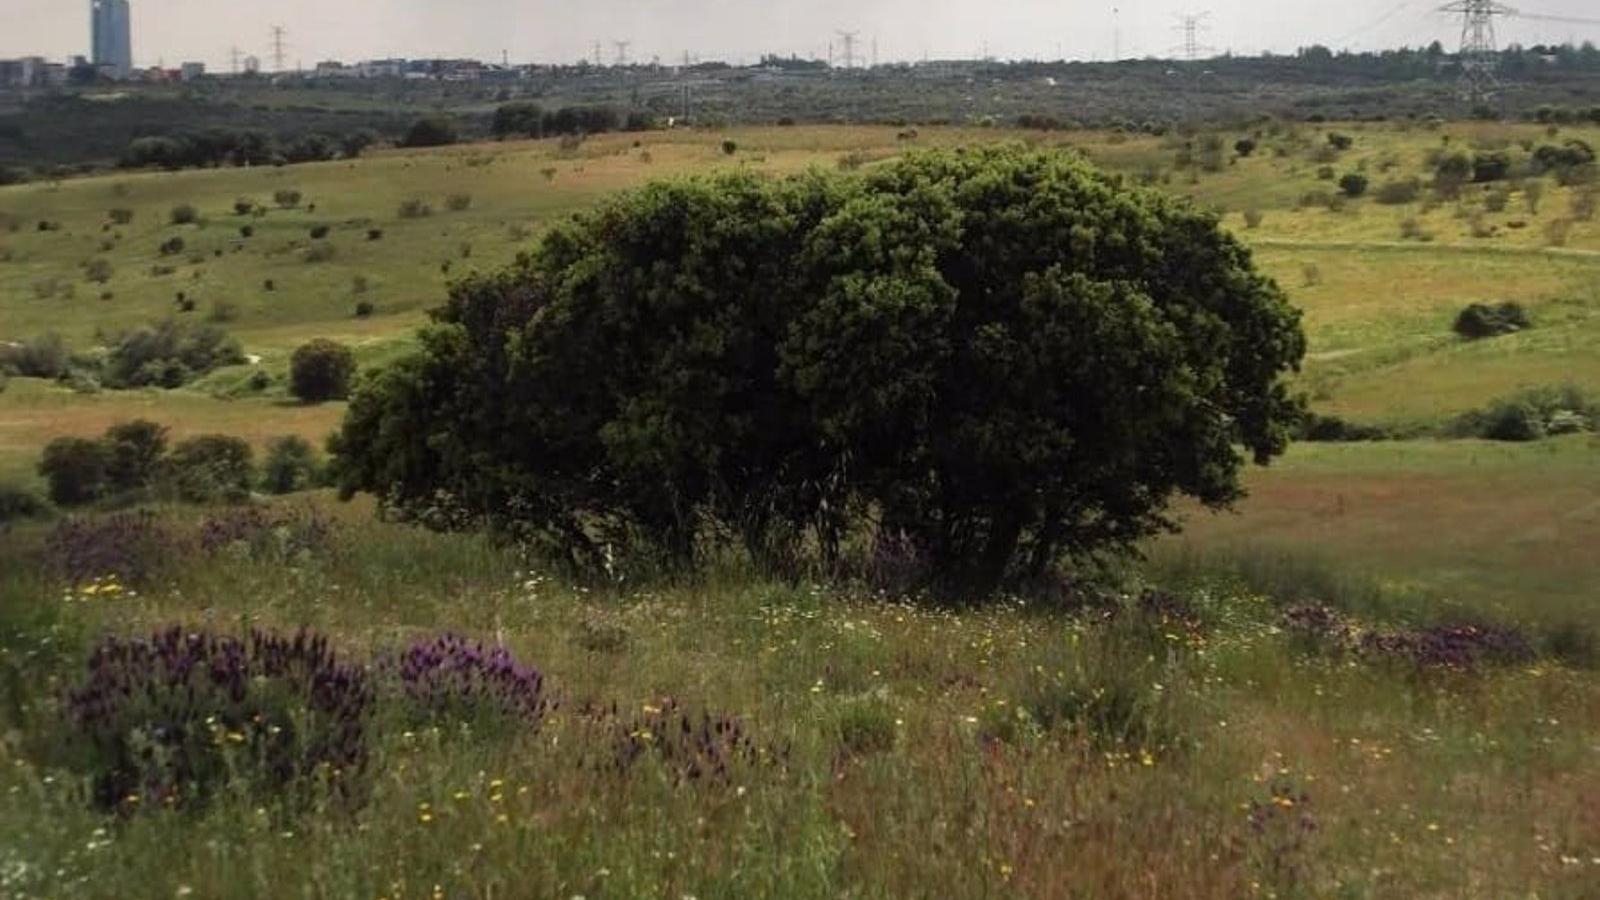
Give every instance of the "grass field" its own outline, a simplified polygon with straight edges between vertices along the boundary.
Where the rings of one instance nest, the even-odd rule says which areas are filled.
[[[1600,595],[1600,438],[1578,435],[1519,445],[1441,439],[1299,446],[1247,479],[1251,495],[1234,513],[1183,512],[1185,528],[1115,574],[1132,599],[1150,585],[1178,591],[1193,610],[1152,610],[1126,598],[1113,622],[1010,603],[982,611],[948,611],[833,587],[771,584],[733,569],[696,584],[569,585],[476,538],[431,536],[373,520],[369,506],[312,499],[343,523],[317,552],[294,556],[196,550],[197,511],[168,511],[170,568],[135,595],[87,596],[40,572],[43,530],[0,532],[0,787],[18,813],[0,817],[0,896],[613,897],[1592,897],[1600,875],[1600,705],[1594,599]],[[313,336],[350,342],[366,367],[395,359],[456,276],[505,264],[558,219],[648,179],[744,167],[772,173],[869,165],[919,147],[1015,140],[1076,146],[1104,167],[1213,206],[1305,313],[1311,351],[1299,382],[1319,413],[1426,430],[1524,388],[1570,383],[1600,393],[1600,224],[1581,217],[1582,191],[1544,179],[1534,204],[1524,181],[1495,213],[1478,186],[1455,203],[1386,205],[1365,197],[1332,212],[1303,198],[1338,189],[1317,171],[1366,172],[1374,184],[1424,173],[1430,149],[1510,149],[1579,137],[1600,145],[1600,130],[1453,123],[1442,125],[1302,125],[1263,132],[1255,155],[1216,167],[1173,167],[1188,138],[971,129],[781,128],[597,137],[574,148],[543,141],[467,146],[278,169],[143,173],[0,189],[0,342],[56,332],[80,351],[121,330],[174,314],[181,290],[260,358],[175,391],[77,393],[42,381],[14,378],[0,398],[0,483],[33,483],[38,450],[56,435],[96,436],[114,422],[144,416],[191,434],[326,437],[343,408],[293,403],[282,385],[290,353]],[[57,698],[78,679],[93,639],[175,623],[214,629],[317,627],[356,660],[392,653],[409,641],[451,630],[502,644],[544,671],[561,707],[535,732],[492,734],[403,722],[393,684],[381,678],[365,803],[303,810],[236,791],[193,813],[109,817],[84,808],[82,779],[52,754]],[[1453,621],[1505,622],[1527,634],[1539,656],[1462,673],[1415,666],[1401,653],[1372,657],[1284,632],[1285,609],[1325,603],[1373,634]],[[686,786],[673,760],[652,751],[633,767],[607,766],[665,699],[738,717],[772,759],[735,761],[727,778]],[[1450,330],[1469,301],[1521,301],[1536,327],[1470,344]],[[82,264],[102,257],[115,272],[104,286],[86,281]],[[170,226],[171,208],[197,206],[202,225]],[[1327,162],[1326,133],[1349,134],[1354,145]],[[259,394],[240,389],[257,365],[275,379]],[[266,205],[264,216],[234,214],[238,197]],[[425,218],[398,215],[412,198],[432,207]],[[106,226],[110,208],[133,210],[130,225]],[[294,209],[272,203],[282,188],[303,193]],[[331,260],[306,262],[312,244],[333,245]],[[185,251],[163,257],[156,248],[176,235]]]

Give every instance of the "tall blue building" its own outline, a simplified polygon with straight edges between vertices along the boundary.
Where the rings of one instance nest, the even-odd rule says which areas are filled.
[[[92,62],[98,67],[108,67],[118,79],[128,77],[133,69],[131,46],[131,20],[129,0],[91,0],[92,32]]]

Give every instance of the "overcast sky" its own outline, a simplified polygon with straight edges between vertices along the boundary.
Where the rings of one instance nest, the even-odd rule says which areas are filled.
[[[570,62],[592,54],[595,41],[604,42],[607,61],[615,56],[611,41],[629,40],[634,60],[680,61],[686,51],[702,58],[752,59],[764,52],[825,56],[836,29],[861,32],[861,57],[869,57],[875,36],[882,61],[977,56],[985,46],[998,58],[1108,59],[1119,42],[1124,56],[1169,55],[1182,39],[1175,22],[1186,5],[1160,0],[998,0],[460,0],[132,0],[134,61],[141,66],[195,60],[226,69],[231,47],[261,57],[270,68],[270,26],[286,27],[289,65],[390,56],[462,56],[497,60],[505,50],[513,61]],[[1443,0],[1195,0],[1192,7],[1211,10],[1202,42],[1219,50],[1288,52],[1313,42],[1355,49],[1459,41],[1459,22],[1432,10]],[[0,56],[41,55],[56,58],[89,51],[89,0],[0,0]],[[1512,20],[1501,23],[1502,41],[1600,40],[1600,26]],[[1528,0],[1517,4],[1524,12],[1600,19],[1596,0]]]

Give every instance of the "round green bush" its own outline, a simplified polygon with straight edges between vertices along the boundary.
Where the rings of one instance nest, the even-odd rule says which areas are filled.
[[[1211,213],[1108,177],[1075,155],[1011,147],[923,153],[856,175],[817,172],[779,182],[744,173],[650,185],[550,231],[537,250],[506,271],[460,282],[411,357],[362,384],[334,446],[343,492],[371,492],[424,522],[485,522],[545,540],[574,565],[607,566],[614,550],[693,567],[720,541],[737,540],[756,560],[776,568],[813,553],[835,562],[844,548],[887,538],[912,543],[940,583],[977,595],[1007,579],[1038,574],[1064,558],[1118,551],[1170,526],[1166,508],[1178,495],[1223,508],[1241,495],[1240,475],[1248,457],[1263,463],[1282,451],[1302,415],[1284,380],[1305,353],[1299,314]]]
[[[100,442],[83,438],[63,437],[51,441],[44,450],[38,468],[38,473],[48,481],[51,501],[62,506],[75,506],[90,503],[100,498],[106,491],[110,458],[106,447]]]
[[[292,394],[307,403],[317,403],[347,398],[356,370],[356,362],[353,354],[348,347],[326,339],[316,339],[298,348],[291,359],[290,384]]]

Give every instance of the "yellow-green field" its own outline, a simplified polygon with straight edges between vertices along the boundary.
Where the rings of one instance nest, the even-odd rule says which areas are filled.
[[[0,798],[0,897],[1147,897],[1594,897],[1600,881],[1600,564],[1600,437],[1578,434],[1520,445],[1438,438],[1300,446],[1247,478],[1251,494],[1234,513],[1180,511],[1185,528],[1117,571],[1130,596],[1076,614],[1014,602],[956,611],[836,585],[774,584],[731,565],[691,584],[573,584],[480,537],[435,535],[374,519],[370,500],[342,506],[321,495],[275,508],[328,510],[338,526],[303,549],[282,550],[294,522],[215,548],[204,539],[236,510],[163,509],[148,584],[76,584],[44,565],[64,552],[44,525],[0,533]],[[1311,352],[1298,382],[1320,414],[1422,432],[1525,388],[1567,384],[1600,393],[1600,224],[1581,216],[1581,191],[1544,178],[1535,204],[1523,182],[1494,213],[1481,185],[1451,203],[1386,206],[1369,195],[1334,211],[1302,200],[1358,170],[1379,184],[1426,174],[1431,149],[1521,148],[1576,137],[1600,145],[1600,130],[1455,123],[1294,125],[1264,129],[1255,154],[1206,170],[1172,164],[1192,136],[810,127],[661,133],[376,153],[362,160],[271,169],[139,173],[0,189],[0,342],[55,332],[81,352],[117,331],[174,314],[177,291],[198,300],[197,319],[226,303],[225,326],[260,363],[223,370],[179,391],[75,393],[57,384],[14,378],[0,398],[0,483],[37,484],[33,468],[44,443],[141,416],[170,425],[176,438],[221,431],[261,445],[280,435],[326,438],[343,407],[293,403],[282,386],[290,353],[315,336],[351,343],[365,367],[395,359],[456,276],[504,265],[554,221],[650,179],[745,167],[774,174],[871,164],[919,148],[1011,140],[1075,146],[1105,167],[1214,207],[1304,312]],[[348,660],[372,661],[377,702],[359,803],[332,788],[307,807],[250,791],[243,732],[216,733],[232,777],[206,806],[153,815],[124,800],[114,816],[91,809],[78,760],[62,751],[60,698],[84,676],[84,652],[101,635],[140,633],[172,623],[236,634],[249,627],[321,629]],[[414,723],[388,661],[408,642],[444,631],[500,644],[542,669],[560,706],[535,731],[489,732],[475,722]],[[714,778],[687,781],[654,719],[668,701],[737,718],[764,750]],[[1526,636],[1533,652],[1479,667],[1418,664],[1411,628],[1442,622],[1502,622]],[[1467,344],[1450,327],[1468,302],[1522,302],[1535,327],[1515,335]],[[1302,603],[1337,608],[1355,630],[1306,639],[1283,615]],[[332,259],[304,261],[316,225],[331,226]],[[82,264],[101,257],[115,269],[106,286],[86,282]],[[1135,599],[1149,585],[1178,593],[1180,609]],[[203,225],[168,225],[171,208],[197,206]],[[1355,144],[1327,162],[1327,133],[1350,134]],[[262,393],[240,390],[257,365],[275,379]],[[238,197],[269,207],[262,217],[234,214]],[[273,206],[281,188],[304,194],[296,209]],[[411,198],[432,206],[425,218],[398,215]],[[130,225],[106,227],[110,208],[132,209]],[[186,250],[163,258],[157,246],[178,234]],[[1571,220],[1555,247],[1550,223]]]

